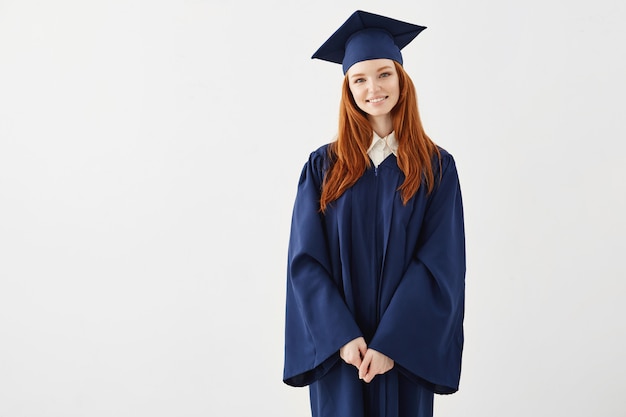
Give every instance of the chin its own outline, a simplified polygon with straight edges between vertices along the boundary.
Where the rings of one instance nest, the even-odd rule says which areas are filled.
[[[369,115],[373,117],[385,116],[390,114],[391,113],[391,109],[382,109],[374,111],[366,112]]]

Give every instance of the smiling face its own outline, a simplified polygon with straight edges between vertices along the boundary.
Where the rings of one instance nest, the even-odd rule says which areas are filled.
[[[399,100],[400,91],[398,75],[392,60],[388,59],[375,59],[356,63],[348,70],[347,75],[349,83],[349,87],[355,102],[358,107],[367,114],[369,119],[376,118],[391,118],[390,113]]]

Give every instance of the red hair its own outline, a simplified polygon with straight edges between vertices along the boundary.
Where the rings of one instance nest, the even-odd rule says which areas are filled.
[[[357,107],[349,88],[349,82],[347,76],[344,80],[340,105],[339,122],[337,139],[328,147],[331,164],[324,178],[320,202],[320,211],[325,212],[329,204],[338,198],[361,177],[371,163],[367,153],[372,140],[373,130],[366,114]],[[398,142],[397,162],[406,179],[399,188],[404,205],[410,200],[420,187],[423,178],[430,194],[434,186],[434,177],[432,161],[434,155],[440,156],[437,146],[425,133],[420,119],[415,88],[410,78],[401,65],[394,61],[399,80],[400,98],[391,112],[393,128]]]

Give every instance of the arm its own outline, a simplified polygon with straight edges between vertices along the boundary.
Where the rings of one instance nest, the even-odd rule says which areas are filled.
[[[361,336],[361,332],[342,297],[337,284],[331,275],[331,267],[325,235],[323,217],[319,210],[321,171],[318,160],[310,159],[302,171],[293,212],[288,255],[286,318],[285,339],[285,357],[284,382],[290,385],[299,386],[307,385],[324,375],[339,358],[339,349],[349,342]]]
[[[463,340],[464,295],[465,281],[465,245],[463,213],[461,195],[455,163],[451,156],[447,155],[443,161],[441,181],[432,192],[425,212],[416,250],[381,320],[369,347],[393,359],[400,370],[410,378],[428,386],[438,393],[451,393],[456,391],[459,383]]]

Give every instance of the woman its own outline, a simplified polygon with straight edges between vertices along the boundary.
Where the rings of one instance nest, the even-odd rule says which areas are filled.
[[[286,310],[284,383],[294,386],[309,386],[313,417],[414,417],[433,416],[433,393],[448,394],[457,391],[460,377],[463,336],[465,257],[464,223],[460,187],[453,157],[429,139],[421,125],[414,86],[403,68],[400,50],[420,33],[424,27],[357,10],[312,57],[342,64],[345,76],[342,95],[337,140],[312,152],[301,173],[293,213],[288,258]]]

